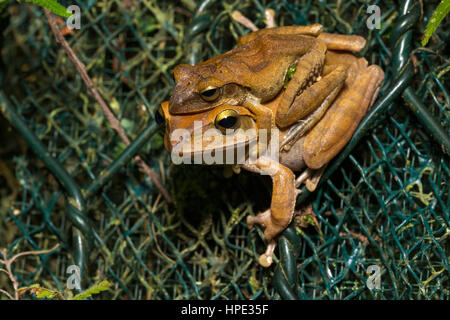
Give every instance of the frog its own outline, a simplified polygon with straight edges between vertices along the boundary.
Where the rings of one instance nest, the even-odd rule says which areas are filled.
[[[262,266],[267,267],[273,263],[273,256],[278,236],[291,222],[295,214],[296,199],[303,183],[309,191],[314,191],[327,165],[350,140],[359,123],[376,99],[384,77],[384,71],[377,65],[368,65],[367,59],[354,55],[365,47],[366,41],[362,36],[325,33],[321,24],[312,25],[272,27],[254,31],[239,38],[236,48],[195,65],[180,64],[173,69],[175,85],[169,100],[162,103],[155,116],[158,122],[165,125],[164,144],[168,151],[186,160],[199,159],[198,164],[228,164],[236,174],[242,169],[271,177],[272,185],[271,207],[255,216],[248,216],[246,221],[249,228],[260,224],[267,242],[266,251],[257,259]],[[229,152],[243,150],[240,154],[227,158]]]

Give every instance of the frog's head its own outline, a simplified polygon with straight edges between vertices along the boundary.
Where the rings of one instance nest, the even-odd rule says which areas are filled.
[[[164,101],[155,116],[157,122],[165,124],[165,134],[164,141],[166,149],[172,153],[172,160],[174,160],[174,156],[185,159],[195,159],[195,157],[201,157],[202,163],[211,164],[231,164],[230,162],[236,163],[242,159],[237,160],[236,155],[242,155],[242,150],[246,150],[252,141],[257,141],[258,132],[254,115],[245,108],[240,106],[224,105],[205,111],[195,113],[177,114],[171,114],[169,106],[169,101]],[[225,159],[231,155],[226,153],[231,151],[233,150],[233,159],[229,158]],[[212,163],[204,157],[213,157],[215,161]],[[245,148],[240,151],[236,152],[240,148]]]
[[[228,67],[214,63],[214,60],[209,60],[195,66],[184,64],[179,65],[175,67],[174,73],[175,86],[169,102],[169,107],[170,113],[175,115],[198,112],[209,110],[221,105],[242,105],[250,90],[238,82],[239,81]]]

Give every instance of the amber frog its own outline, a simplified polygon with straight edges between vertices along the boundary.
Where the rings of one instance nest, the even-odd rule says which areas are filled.
[[[258,223],[263,229],[268,244],[266,252],[259,258],[260,265],[267,266],[271,264],[277,236],[288,226],[294,215],[296,198],[300,191],[299,187],[304,183],[309,190],[314,190],[327,164],[347,143],[361,120],[375,100],[384,75],[380,67],[373,65],[369,66],[366,60],[352,54],[363,49],[366,41],[360,36],[323,33],[323,27],[317,24],[306,26],[291,26],[268,28],[250,33],[238,39],[237,48],[193,66],[182,64],[174,69],[175,87],[169,101],[163,102],[156,117],[165,122],[165,146],[170,151],[187,144],[192,145],[194,139],[181,139],[172,135],[178,129],[184,129],[191,137],[200,136],[200,152],[210,152],[219,148],[228,149],[239,146],[249,146],[252,139],[257,139],[259,130],[269,130],[266,146],[276,138],[279,155],[278,159],[266,156],[261,147],[248,147],[245,161],[233,164],[234,171],[239,172],[240,168],[270,176],[274,185],[270,208],[256,216],[248,216],[247,221],[249,228]],[[215,129],[225,137],[234,136],[232,140],[217,141],[208,135],[200,135],[210,129]],[[242,134],[243,130],[251,129],[255,132],[254,137]],[[246,160],[251,154],[256,156],[253,162]],[[272,130],[278,130],[275,136]],[[300,172],[297,178],[294,172]]]

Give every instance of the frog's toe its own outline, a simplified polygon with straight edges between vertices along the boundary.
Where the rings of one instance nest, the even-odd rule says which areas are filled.
[[[266,252],[259,257],[258,261],[260,265],[264,267],[268,267],[272,264],[273,260],[272,256],[276,246],[276,243],[273,239],[272,242],[271,240],[267,246],[266,251]]]
[[[264,253],[259,257],[258,261],[260,265],[267,268],[268,267],[272,264],[273,261],[272,256],[268,256]]]
[[[273,238],[282,231],[274,227],[271,218],[271,213],[270,209],[261,213],[256,216],[247,216],[247,227],[252,228],[255,224],[259,224],[264,230],[264,234],[265,238],[269,241],[266,249],[265,253],[260,256],[258,260],[259,264],[264,267],[268,267],[272,264],[273,260],[272,256],[276,246],[276,242]]]
[[[271,28],[275,27],[275,11],[272,9],[267,9],[265,10],[266,26],[267,28]]]
[[[298,188],[303,184],[305,184],[308,191],[313,192],[316,188],[322,176],[327,165],[324,165],[323,167],[317,170],[313,170],[309,168],[308,168],[300,174],[300,175],[296,180],[295,184],[296,188]],[[302,191],[297,189],[297,195],[301,193],[301,192]]]
[[[313,170],[309,168],[307,168],[296,178],[295,183],[295,187],[298,188],[309,179],[312,175]]]

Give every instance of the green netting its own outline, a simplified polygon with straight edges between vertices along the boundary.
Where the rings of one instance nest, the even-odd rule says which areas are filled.
[[[448,36],[448,17],[442,23],[426,48],[420,48],[421,32],[439,1],[373,1],[381,10],[381,29],[369,30],[366,25],[368,3],[357,1],[204,1],[198,6],[192,1],[76,1],[82,12],[81,30],[66,34],[66,38],[87,69],[97,88],[121,122],[131,140],[136,140],[134,149],[127,149],[108,124],[67,55],[55,41],[41,8],[31,4],[10,4],[2,14],[0,119],[0,247],[6,247],[9,256],[25,251],[48,249],[59,243],[59,248],[47,254],[22,256],[13,265],[13,271],[21,287],[35,283],[61,291],[66,289],[67,267],[75,262],[86,266],[83,278],[85,287],[108,278],[114,286],[97,297],[112,299],[272,299],[299,297],[303,299],[449,299],[449,243],[450,239],[448,134],[449,130],[449,97],[447,87],[450,65],[446,44]],[[382,66],[386,73],[386,79],[374,110],[366,119],[350,144],[330,166],[319,189],[313,194],[303,193],[297,204],[302,209],[311,203],[321,230],[307,223],[291,226],[280,239],[276,263],[268,270],[258,266],[257,259],[265,247],[261,229],[246,229],[245,217],[268,208],[270,201],[271,183],[269,178],[245,172],[226,179],[221,167],[173,165],[163,147],[161,134],[153,125],[153,111],[170,96],[173,85],[172,68],[179,63],[200,61],[231,49],[237,37],[249,31],[232,20],[231,13],[237,9],[263,28],[265,8],[274,8],[278,25],[322,23],[327,32],[364,35],[369,44],[362,53],[370,63]],[[174,204],[169,204],[130,158],[136,151],[160,177],[173,196]],[[381,286],[371,291],[366,285],[369,265],[381,265]],[[6,276],[0,273],[0,288],[11,292],[12,288]],[[113,164],[115,168],[102,183],[93,184]]]

